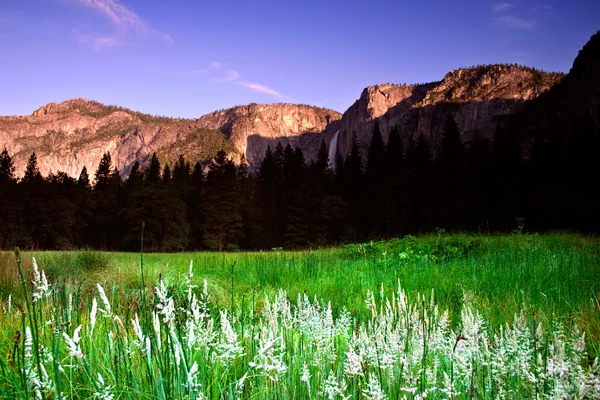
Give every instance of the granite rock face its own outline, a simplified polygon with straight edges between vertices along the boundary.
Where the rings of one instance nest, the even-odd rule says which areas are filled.
[[[259,104],[250,104],[216,112],[202,116],[197,122],[204,128],[217,129],[224,133],[239,154],[244,154],[249,164],[255,166],[261,162],[264,156],[268,144],[272,146],[280,140],[284,146],[288,143],[301,148],[307,153],[308,158],[312,158],[318,148],[312,148],[314,142],[320,142],[322,134],[327,129],[331,130],[330,126],[342,118],[341,114],[331,110],[304,105],[284,104],[263,105]]]
[[[517,111],[523,103],[538,96],[561,80],[563,75],[545,73],[528,68],[503,65],[493,65],[456,70],[448,73],[442,81],[418,85],[378,85],[365,88],[358,100],[342,115],[332,110],[304,105],[284,104],[251,104],[214,112],[195,119],[183,119],[158,117],[79,98],[43,106],[28,116],[0,117],[0,148],[6,148],[13,156],[18,176],[22,175],[28,158],[33,151],[37,153],[40,171],[45,175],[62,171],[77,178],[84,165],[90,174],[94,173],[103,153],[111,151],[113,163],[125,178],[136,159],[143,163],[156,151],[161,161],[171,163],[182,153],[190,161],[208,161],[219,149],[225,149],[236,162],[244,156],[252,167],[258,167],[268,145],[274,148],[279,141],[302,149],[307,160],[313,160],[323,139],[330,149],[330,159],[347,154],[353,133],[357,136],[363,150],[368,149],[375,121],[379,122],[385,141],[392,126],[398,126],[402,135],[426,135],[431,138],[434,148],[442,132],[446,116],[452,113],[466,142],[477,131],[490,138],[498,120]]]
[[[157,152],[162,161],[173,162],[181,153],[190,161],[210,159],[221,148],[227,150],[236,161],[243,155],[252,163],[260,162],[268,141],[282,138],[288,141],[297,136],[319,136],[329,123],[340,119],[341,115],[333,111],[309,106],[284,104],[266,105],[253,104],[212,113],[197,119],[183,119],[156,117],[131,111],[120,107],[106,106],[96,102],[83,99],[74,99],[59,103],[51,103],[38,109],[30,116],[0,117],[0,147],[7,149],[14,159],[17,175],[22,175],[28,158],[32,152],[36,152],[41,173],[45,176],[60,170],[76,178],[84,166],[93,175],[103,153],[110,151],[113,163],[125,178],[136,159],[144,163],[153,152]]]
[[[435,148],[443,130],[444,123],[448,115],[453,115],[465,141],[469,141],[477,130],[485,137],[492,137],[497,122],[503,117],[515,113],[524,102],[535,98],[552,87],[562,79],[562,74],[545,73],[528,68],[508,65],[492,65],[472,68],[454,70],[446,75],[442,81],[420,85],[381,85],[368,87],[362,93],[360,98],[344,113],[336,143],[337,153],[345,156],[349,151],[352,135],[356,134],[362,149],[368,149],[375,121],[379,123],[385,141],[392,127],[397,126],[403,136],[422,134],[430,138]]]

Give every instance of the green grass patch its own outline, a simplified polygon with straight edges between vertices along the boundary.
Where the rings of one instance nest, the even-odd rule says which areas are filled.
[[[104,253],[95,251],[22,253],[24,278],[31,295],[44,286],[33,284],[32,255],[49,278],[48,296],[30,304],[35,310],[27,313],[13,255],[1,253],[0,291],[3,313],[0,320],[0,391],[6,395],[26,398],[31,392],[31,371],[43,375],[32,349],[43,342],[45,355],[54,350],[54,357],[39,355],[39,362],[48,371],[49,391],[61,391],[60,381],[73,399],[103,392],[125,398],[236,398],[289,398],[328,397],[327,390],[355,398],[374,398],[379,389],[390,398],[426,394],[432,398],[463,397],[473,393],[482,398],[526,398],[574,394],[578,381],[586,383],[588,397],[598,396],[593,381],[600,379],[592,361],[600,355],[600,239],[567,233],[538,235],[449,235],[442,233],[308,251],[152,254],[143,254],[145,291],[142,287],[139,253]],[[580,378],[565,381],[555,373],[556,362]],[[74,341],[78,325],[82,325],[81,338],[70,350],[63,332]],[[90,327],[95,300],[104,314],[97,312],[97,326]],[[208,293],[210,310],[205,316],[199,305]],[[104,304],[96,283],[103,285],[110,312]],[[78,343],[85,357],[72,359]],[[203,315],[201,324],[189,313],[192,309]],[[195,343],[199,334],[207,335],[203,345]],[[190,323],[199,330],[189,336]],[[137,313],[141,330],[132,321]],[[193,264],[193,277],[189,277],[190,260]],[[59,362],[62,371],[48,360]],[[32,338],[24,337],[29,328]],[[115,360],[126,363],[116,367]]]

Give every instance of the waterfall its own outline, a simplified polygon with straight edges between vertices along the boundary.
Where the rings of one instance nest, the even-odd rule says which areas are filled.
[[[335,169],[336,165],[335,165],[337,150],[337,142],[339,131],[339,129],[333,136],[329,146],[329,167],[333,169]]]

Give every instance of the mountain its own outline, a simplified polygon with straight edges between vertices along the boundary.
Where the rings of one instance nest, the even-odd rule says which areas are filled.
[[[485,136],[491,136],[499,119],[514,113],[527,101],[537,97],[561,81],[564,75],[511,65],[491,65],[453,70],[438,82],[416,85],[379,85],[366,88],[356,102],[342,115],[332,110],[304,105],[284,104],[253,104],[217,111],[194,120],[154,116],[79,98],[41,107],[29,116],[0,117],[0,148],[4,147],[13,155],[18,176],[23,173],[27,159],[32,152],[36,152],[40,171],[45,175],[62,171],[76,177],[84,166],[91,172],[95,170],[103,153],[110,151],[114,164],[125,177],[136,159],[144,162],[155,151],[162,163],[172,163],[181,153],[190,161],[206,161],[223,148],[237,161],[244,155],[251,166],[258,166],[269,144],[272,148],[280,141],[302,149],[308,161],[314,159],[322,139],[329,145],[331,158],[347,154],[352,135],[356,134],[363,149],[368,148],[374,122],[379,121],[385,140],[391,127],[396,125],[404,135],[422,134],[430,137],[435,147],[447,115],[453,114],[466,141],[478,130]]]
[[[447,74],[442,81],[418,85],[393,85],[389,84],[367,87],[362,93],[360,98],[344,113],[335,145],[338,154],[347,155],[350,146],[352,135],[356,134],[360,145],[364,149],[368,148],[375,121],[379,122],[385,141],[392,126],[398,126],[402,135],[417,135],[422,134],[430,138],[435,147],[442,133],[447,116],[452,113],[457,123],[464,141],[468,141],[477,130],[485,137],[491,137],[498,122],[502,117],[515,113],[523,103],[540,95],[558,83],[563,78],[563,74],[543,72],[530,68],[513,65],[489,65],[455,70]]]
[[[600,31],[591,37],[589,41],[580,51],[567,75],[560,82],[543,95],[528,103],[507,121],[507,128],[517,132],[521,141],[530,144],[538,140],[548,140],[547,136],[543,138],[539,135],[546,135],[550,127],[556,135],[560,132],[563,150],[567,150],[563,143],[567,141],[569,136],[581,134],[581,131],[593,130],[600,125]]]
[[[238,160],[244,154],[252,162],[259,162],[266,148],[265,140],[284,137],[289,141],[297,140],[299,145],[322,133],[328,124],[340,119],[341,115],[334,111],[303,105],[278,104],[266,105],[253,104],[215,112],[196,119],[182,119],[153,116],[114,106],[106,106],[97,102],[79,98],[59,103],[51,103],[38,109],[30,116],[0,117],[0,148],[6,148],[13,156],[17,173],[22,176],[29,154],[36,152],[41,173],[45,175],[62,171],[77,177],[84,165],[90,172],[94,172],[103,154],[110,150],[113,163],[123,176],[127,175],[133,163],[137,160],[145,161],[154,151],[162,162],[173,163],[181,153],[190,161],[207,161],[220,149],[224,149]]]

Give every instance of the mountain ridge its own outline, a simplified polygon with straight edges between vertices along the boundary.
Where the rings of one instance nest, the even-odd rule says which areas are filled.
[[[363,90],[359,99],[342,114],[326,108],[299,104],[250,104],[214,111],[194,119],[155,116],[82,98],[71,99],[58,103],[52,102],[38,108],[29,116],[0,116],[0,145],[13,154],[17,173],[22,175],[28,155],[36,151],[41,172],[47,174],[62,171],[75,177],[84,166],[90,171],[94,171],[103,153],[110,151],[117,168],[124,177],[136,160],[143,162],[155,151],[165,162],[172,162],[175,150],[194,161],[208,161],[222,146],[238,162],[243,155],[254,168],[260,163],[266,147],[279,141],[300,147],[308,160],[314,159],[320,142],[325,139],[334,156],[347,154],[352,135],[356,133],[363,149],[367,148],[374,123],[379,121],[385,140],[393,124],[399,126],[404,135],[424,134],[431,137],[434,145],[441,132],[447,114],[455,115],[464,140],[469,140],[475,130],[483,131],[484,136],[490,136],[498,118],[515,113],[521,104],[539,96],[562,80],[564,74],[543,72],[532,68],[513,65],[494,64],[453,70],[436,82],[409,85],[385,84],[369,86]]]

